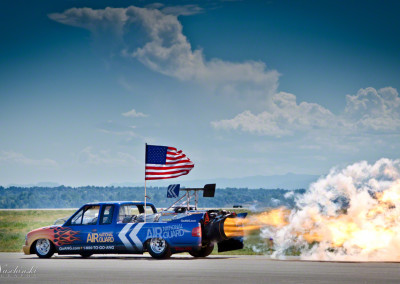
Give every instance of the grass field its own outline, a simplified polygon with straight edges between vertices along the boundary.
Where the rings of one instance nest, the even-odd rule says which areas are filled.
[[[45,226],[52,225],[56,219],[72,215],[76,210],[0,210],[0,252],[22,252],[22,247],[25,242],[25,235],[31,230]]]
[[[72,215],[76,210],[0,210],[0,252],[22,252],[22,247],[25,241],[25,235],[31,230],[50,225],[52,225],[56,219]],[[269,251],[267,242],[259,237],[259,231],[253,231],[250,235],[246,236],[244,249],[221,253],[224,254],[243,254],[247,255],[262,254],[268,253]],[[217,254],[217,247],[216,245],[213,254]],[[243,212],[245,210],[234,210]]]

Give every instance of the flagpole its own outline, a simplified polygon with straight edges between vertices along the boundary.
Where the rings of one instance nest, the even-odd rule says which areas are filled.
[[[146,188],[146,170],[147,154],[147,143],[145,143],[145,191],[144,196],[145,194],[144,199],[144,222],[146,222],[146,201],[147,197]]]
[[[144,222],[146,222],[146,197],[147,199],[146,192],[146,179],[145,182],[145,192],[144,207]]]

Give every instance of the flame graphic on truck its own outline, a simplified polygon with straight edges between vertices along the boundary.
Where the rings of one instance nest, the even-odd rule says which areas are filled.
[[[76,235],[80,233],[78,231],[74,231],[70,228],[66,227],[58,227],[53,229],[54,231],[54,238],[53,240],[55,245],[59,246],[66,245],[73,243],[75,241],[81,240]]]

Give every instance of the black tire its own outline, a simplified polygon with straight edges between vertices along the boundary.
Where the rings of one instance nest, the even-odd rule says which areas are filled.
[[[91,253],[81,253],[79,254],[83,257],[81,258],[88,258],[93,254]]]
[[[46,239],[38,239],[34,244],[33,243],[34,247],[35,252],[39,258],[49,258],[53,255],[55,251],[55,247],[53,243],[50,240]]]
[[[147,243],[147,249],[150,254],[153,258],[159,259],[163,259],[168,258],[170,257],[172,253],[171,252],[170,247],[166,241],[164,240],[166,239],[158,238],[151,238]]]
[[[200,249],[201,250],[195,251],[190,251],[189,254],[194,257],[206,257],[211,254],[214,248],[214,244],[212,243],[210,243]]]

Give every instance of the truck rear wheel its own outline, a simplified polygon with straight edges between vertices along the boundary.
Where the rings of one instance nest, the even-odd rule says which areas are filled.
[[[214,244],[212,243],[209,244],[203,247],[200,250],[196,251],[192,251],[188,253],[194,257],[206,257],[211,254],[214,248]]]

